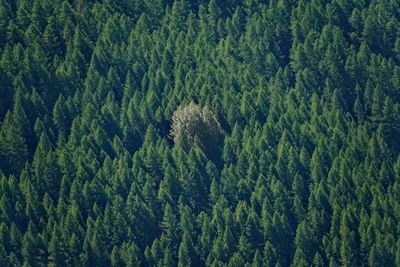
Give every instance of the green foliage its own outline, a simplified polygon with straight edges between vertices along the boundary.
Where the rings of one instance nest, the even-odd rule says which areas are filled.
[[[331,0],[327,1],[261,0],[190,0],[56,1],[0,0],[0,266],[400,266],[400,260],[400,86],[400,29],[398,0]]]

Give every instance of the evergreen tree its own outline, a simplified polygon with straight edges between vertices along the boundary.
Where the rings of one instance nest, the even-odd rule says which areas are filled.
[[[400,196],[399,123],[400,45],[397,1],[371,1],[209,0],[104,1],[82,0],[58,1],[0,0],[0,210],[0,266],[357,266],[400,266],[399,245]]]

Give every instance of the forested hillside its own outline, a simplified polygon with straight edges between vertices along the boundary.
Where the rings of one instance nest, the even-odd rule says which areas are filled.
[[[0,0],[0,266],[332,266],[400,266],[400,2],[395,0],[121,0]]]

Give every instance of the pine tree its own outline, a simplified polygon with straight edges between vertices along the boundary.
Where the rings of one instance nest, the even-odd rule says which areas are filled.
[[[181,243],[178,250],[178,256],[179,260],[178,262],[178,266],[187,266],[196,265],[197,263],[197,256],[194,249],[192,241],[189,235],[186,231],[184,231]]]
[[[306,221],[303,221],[298,225],[296,233],[295,242],[297,249],[301,249],[302,258],[304,255],[304,260],[307,262],[311,262],[314,255],[315,254],[316,244],[317,243],[314,234],[310,231],[311,227],[308,226]]]
[[[25,234],[22,240],[22,244],[21,253],[25,262],[30,265],[32,266],[37,264],[40,263],[40,257],[39,248],[40,250],[39,244],[39,240],[37,236],[33,231],[34,227],[32,223],[30,223],[28,229],[28,230]]]
[[[1,168],[4,172],[9,173],[14,173],[18,175],[20,171],[21,171],[28,156],[28,150],[25,139],[22,135],[22,129],[16,125],[12,116],[10,112],[8,112],[5,117],[4,121],[1,126],[0,133],[0,146]]]
[[[122,266],[122,260],[119,253],[118,248],[115,246],[114,246],[111,253],[111,266]]]
[[[49,265],[50,266],[58,266],[62,265],[65,261],[65,260],[60,242],[59,235],[60,237],[60,233],[57,227],[54,227],[48,249],[49,255],[48,259]]]

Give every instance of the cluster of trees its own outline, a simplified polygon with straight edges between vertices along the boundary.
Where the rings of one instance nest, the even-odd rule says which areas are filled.
[[[358,266],[400,266],[400,3],[395,0],[209,0],[100,1],[92,0],[0,0],[0,266]],[[189,125],[184,111],[191,111],[197,124],[188,128],[203,131],[181,135],[178,125]]]

